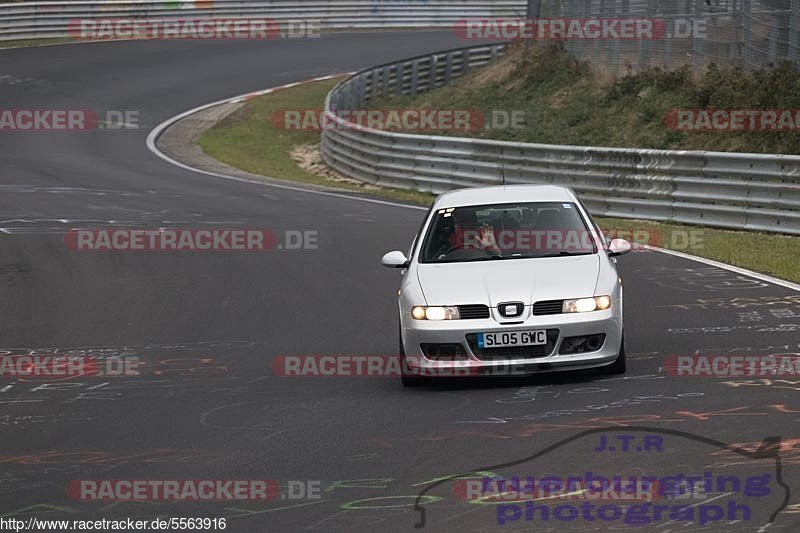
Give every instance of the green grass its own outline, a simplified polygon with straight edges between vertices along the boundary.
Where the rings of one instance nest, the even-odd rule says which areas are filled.
[[[365,190],[356,185],[338,183],[309,173],[302,169],[291,159],[290,154],[294,146],[320,143],[320,133],[277,130],[271,125],[272,111],[284,109],[321,109],[326,94],[336,81],[330,80],[311,84],[306,84],[253,99],[242,109],[202,135],[198,143],[206,153],[236,168],[275,178],[360,191]],[[800,283],[800,238],[753,232],[731,231],[667,223],[622,219],[598,218],[598,223],[604,231],[647,231],[652,234],[652,244],[719,261]],[[382,188],[367,191],[378,196],[425,205],[432,203],[433,196],[425,193]],[[685,236],[695,235],[695,244],[687,246]]]
[[[319,82],[305,84],[249,100],[244,107],[202,134],[198,143],[205,153],[218,160],[245,171],[270,177],[318,185],[333,186],[351,191],[365,192],[378,196],[425,205],[429,205],[434,197],[430,194],[413,191],[383,188],[366,188],[357,184],[338,182],[307,172],[292,159],[290,154],[296,146],[319,144],[321,137],[319,132],[305,131],[287,131],[274,127],[271,121],[273,112],[288,109],[322,109],[326,94],[340,80],[327,80]]]
[[[403,96],[372,102],[373,108],[481,109],[488,118],[492,110],[523,111],[526,125],[518,129],[480,130],[466,135],[502,140],[551,144],[649,148],[656,149],[724,151],[791,154],[800,154],[800,132],[687,132],[669,128],[665,122],[670,111],[678,109],[800,109],[800,70],[786,62],[773,69],[750,72],[712,67],[702,73],[693,73],[688,68],[675,71],[656,69],[616,79],[572,58],[558,46],[527,46],[516,44],[506,56],[439,89],[421,95],[415,99]],[[450,135],[465,136],[463,130]]]

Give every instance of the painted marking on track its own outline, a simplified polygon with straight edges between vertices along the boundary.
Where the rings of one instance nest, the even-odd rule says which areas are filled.
[[[651,246],[646,247],[658,252],[698,262],[733,272],[775,285],[781,286],[796,291],[800,291],[800,284],[795,283],[752,271],[744,268],[738,267],[713,260],[699,257],[684,253]]]

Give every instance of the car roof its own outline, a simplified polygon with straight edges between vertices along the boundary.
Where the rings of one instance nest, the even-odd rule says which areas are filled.
[[[463,189],[448,192],[439,196],[433,206],[437,209],[444,208],[522,202],[572,202],[576,201],[575,195],[570,189],[558,186],[542,185],[512,185],[510,186],[499,186]]]

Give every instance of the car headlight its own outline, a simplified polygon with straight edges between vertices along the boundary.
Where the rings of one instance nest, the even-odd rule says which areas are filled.
[[[412,310],[412,315],[414,319],[421,320],[429,320],[433,321],[448,320],[457,320],[461,317],[458,308],[453,306],[445,306],[447,307],[437,306],[430,307],[424,306],[415,306]]]
[[[563,303],[562,313],[583,313],[609,309],[611,306],[611,298],[608,296],[596,296],[596,297],[565,300]]]

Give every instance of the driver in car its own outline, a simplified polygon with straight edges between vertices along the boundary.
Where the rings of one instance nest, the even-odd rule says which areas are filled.
[[[493,227],[488,224],[480,225],[475,212],[471,210],[461,209],[457,209],[454,213],[454,224],[452,232],[449,238],[450,250],[481,250],[495,254],[501,253]]]

